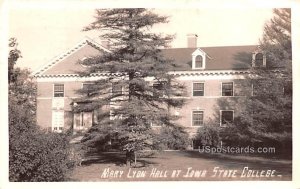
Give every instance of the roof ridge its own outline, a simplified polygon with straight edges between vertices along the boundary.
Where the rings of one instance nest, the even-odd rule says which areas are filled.
[[[204,48],[220,48],[225,47],[223,48],[228,47],[255,47],[260,45],[229,45],[231,46],[227,45],[229,46],[211,46],[195,47],[183,47],[169,48],[160,49],[162,50],[177,49],[196,49],[201,48],[199,49]]]

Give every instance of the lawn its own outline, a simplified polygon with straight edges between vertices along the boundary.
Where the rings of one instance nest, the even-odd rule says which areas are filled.
[[[202,154],[197,151],[164,151],[162,152],[158,152],[152,156],[138,159],[136,167],[126,167],[124,164],[124,154],[114,152],[110,152],[91,155],[88,160],[82,163],[82,166],[76,167],[70,176],[70,181],[201,181],[236,180],[277,180],[279,181],[292,179],[292,164],[291,160],[277,159],[223,154]]]

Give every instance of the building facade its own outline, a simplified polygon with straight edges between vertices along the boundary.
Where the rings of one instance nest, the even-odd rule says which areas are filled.
[[[266,61],[265,57],[258,46],[235,46],[213,47],[197,47],[196,43],[197,35],[188,35],[188,48],[177,48],[163,49],[161,53],[168,58],[173,59],[176,64],[180,66],[169,73],[177,76],[176,78],[186,86],[186,94],[184,97],[187,102],[181,109],[174,110],[174,114],[180,116],[179,122],[187,131],[192,136],[196,133],[199,128],[203,126],[211,120],[217,122],[221,127],[232,121],[242,110],[244,97],[252,92],[252,88],[245,81],[245,77],[249,75],[251,66],[266,66]],[[100,55],[104,52],[109,52],[105,45],[101,45],[90,39],[86,38],[76,45],[73,48],[59,56],[36,72],[35,76],[37,83],[37,122],[39,126],[48,130],[56,132],[61,132],[72,127],[75,131],[82,130],[87,130],[96,120],[94,112],[86,112],[72,113],[72,103],[75,99],[80,97],[78,90],[87,86],[89,81],[93,81],[108,76],[103,73],[96,73],[89,77],[79,77],[79,73],[84,71],[88,68],[80,63],[80,61],[95,55]],[[117,90],[113,88],[112,91]]]

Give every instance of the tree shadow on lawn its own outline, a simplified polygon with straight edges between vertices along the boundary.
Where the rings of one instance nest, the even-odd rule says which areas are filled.
[[[93,164],[113,164],[117,166],[125,166],[126,164],[125,157],[125,153],[119,152],[95,152],[93,153],[88,155],[82,163],[81,165],[86,166]],[[135,168],[147,167],[152,164],[158,164],[152,161],[146,160],[145,159],[155,158],[153,157],[148,157],[146,158],[138,158],[137,161],[137,166],[136,164]]]
[[[197,151],[186,151],[181,153],[184,156],[191,158],[193,158],[206,159],[216,163],[215,164],[216,166],[221,165],[224,167],[231,169],[231,168],[235,168],[240,167],[238,168],[248,167],[252,169],[264,170],[268,170],[270,169],[275,170],[280,174],[290,177],[291,177],[292,173],[292,162],[289,160],[279,160],[263,158],[259,157],[247,156],[224,154],[215,154],[201,153]]]

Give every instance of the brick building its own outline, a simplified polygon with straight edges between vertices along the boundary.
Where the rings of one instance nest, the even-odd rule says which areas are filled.
[[[252,88],[244,82],[245,76],[249,74],[249,69],[252,66],[266,66],[266,61],[265,57],[258,46],[235,46],[213,47],[197,47],[197,35],[188,35],[188,48],[175,48],[163,49],[162,52],[166,57],[172,59],[182,66],[169,73],[178,76],[177,79],[184,83],[187,89],[187,94],[184,98],[188,99],[186,105],[182,108],[173,112],[181,117],[179,121],[185,128],[192,135],[210,119],[218,121],[221,126],[233,120],[239,113],[242,110],[244,97],[248,93],[252,92]],[[84,112],[72,114],[72,101],[80,96],[76,91],[86,85],[90,81],[96,80],[107,76],[103,73],[97,73],[90,77],[79,77],[78,72],[84,71],[86,67],[77,61],[109,51],[106,47],[106,42],[101,45],[90,39],[86,38],[79,43],[73,48],[59,56],[48,64],[35,73],[37,84],[37,123],[42,127],[56,132],[60,132],[71,127],[75,130],[84,130],[90,127],[95,120],[95,116],[94,112]]]

